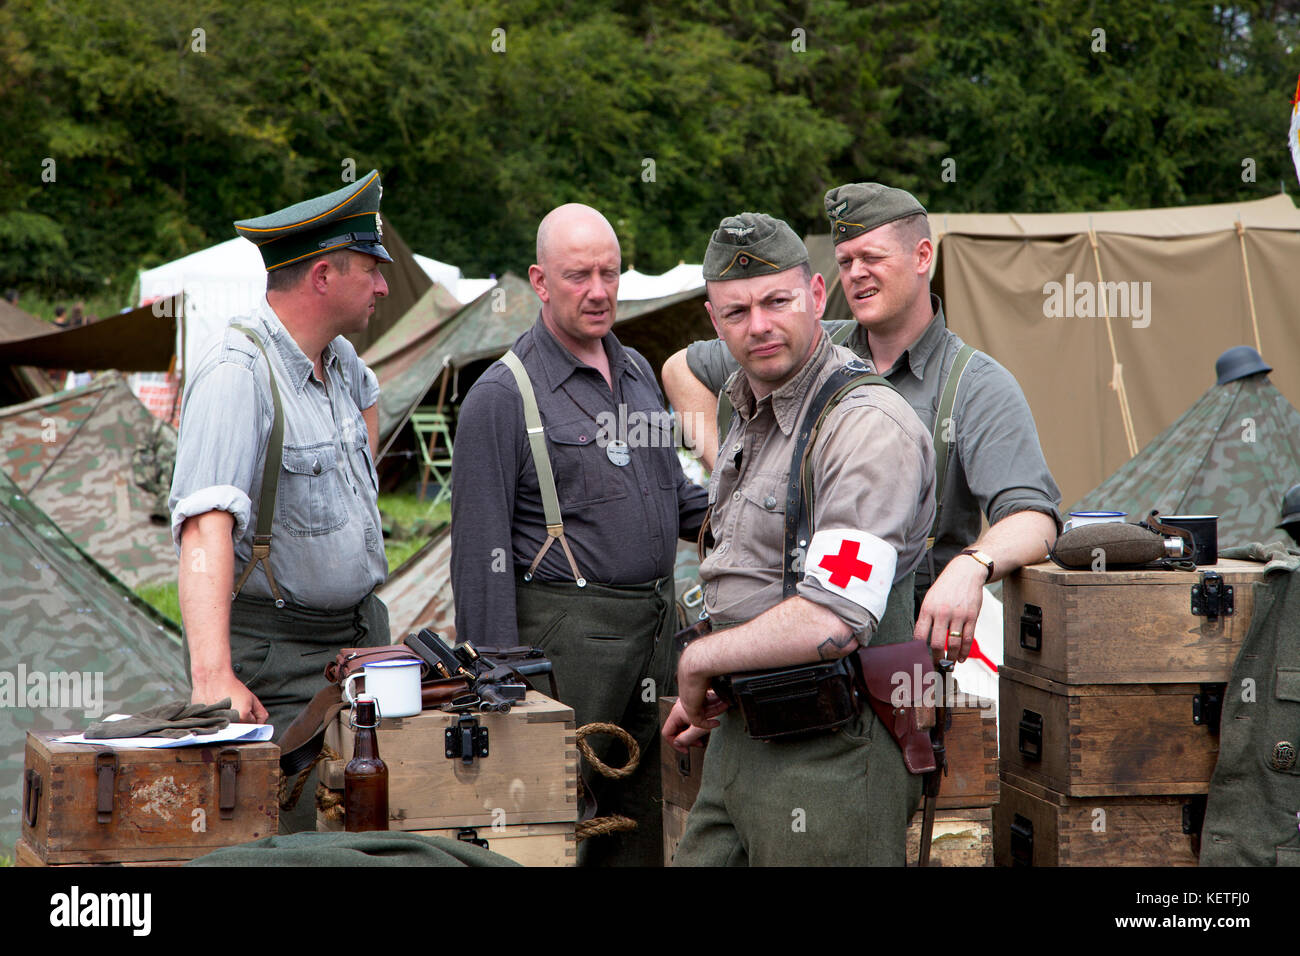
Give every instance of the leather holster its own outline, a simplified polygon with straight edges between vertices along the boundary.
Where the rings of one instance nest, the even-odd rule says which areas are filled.
[[[856,652],[861,682],[860,687],[881,723],[900,746],[908,771],[913,774],[929,773],[937,768],[929,731],[935,722],[934,706],[916,698],[928,686],[933,694],[940,688],[928,642],[909,640],[899,643],[864,648]]]

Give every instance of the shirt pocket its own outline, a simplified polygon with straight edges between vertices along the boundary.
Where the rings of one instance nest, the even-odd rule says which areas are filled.
[[[561,424],[546,426],[546,435],[549,440],[551,460],[561,509],[607,502],[627,497],[621,478],[617,473],[618,467],[609,460],[606,449],[596,440],[600,430],[592,419],[581,419]]]
[[[332,442],[307,445],[285,445],[283,449],[282,466],[277,498],[277,510],[280,522],[289,534],[297,537],[322,535],[336,530],[346,525],[349,515],[342,498],[336,448]]]
[[[741,553],[732,557],[734,564],[752,567],[765,567],[779,570],[784,546],[785,496],[786,474],[766,472],[757,474],[742,482],[733,493],[733,506],[740,509],[734,539],[730,545]]]

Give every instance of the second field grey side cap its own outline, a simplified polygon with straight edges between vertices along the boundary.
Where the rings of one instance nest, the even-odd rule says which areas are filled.
[[[888,223],[917,214],[925,214],[926,210],[910,192],[877,183],[854,183],[835,187],[827,192],[824,199],[825,209],[830,222],[833,241],[837,244],[854,238]]]
[[[709,241],[703,261],[703,276],[708,282],[747,278],[781,272],[809,261],[809,255],[803,242],[786,222],[762,213],[743,212],[723,219]]]

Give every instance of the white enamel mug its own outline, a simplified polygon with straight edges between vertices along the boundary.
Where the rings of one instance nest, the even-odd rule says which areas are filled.
[[[360,673],[353,673],[344,681],[343,694],[349,704],[355,703],[351,683],[358,677],[365,676],[365,694],[375,698],[380,716],[386,718],[409,717],[422,712],[421,685],[421,663],[417,658],[385,660],[366,664]]]
[[[1128,513],[1113,511],[1083,511],[1079,512],[1070,512],[1069,519],[1065,523],[1063,530],[1067,531],[1073,528],[1087,525],[1100,523],[1123,522]]]

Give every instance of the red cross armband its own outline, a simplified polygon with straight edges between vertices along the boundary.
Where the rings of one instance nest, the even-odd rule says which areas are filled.
[[[844,597],[870,612],[877,622],[882,619],[897,565],[897,551],[884,540],[868,532],[854,529],[822,529],[816,531],[810,543],[805,564],[805,580],[814,580],[825,590]]]

